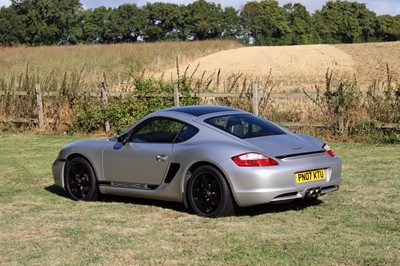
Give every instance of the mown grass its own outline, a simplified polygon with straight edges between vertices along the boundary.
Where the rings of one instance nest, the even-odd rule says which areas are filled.
[[[61,136],[21,135],[1,134],[0,139],[0,265],[76,265],[99,264],[130,265],[166,264],[223,265],[227,264],[246,265],[400,265],[400,145],[340,144],[332,145],[343,161],[343,182],[340,191],[326,195],[313,203],[296,202],[282,205],[264,205],[241,210],[237,216],[218,219],[206,219],[189,214],[181,204],[127,198],[107,197],[98,202],[75,202],[68,199],[63,192],[53,186],[51,166],[61,146],[79,137]]]

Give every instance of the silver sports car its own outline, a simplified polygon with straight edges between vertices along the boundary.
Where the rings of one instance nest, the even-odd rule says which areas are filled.
[[[314,198],[339,189],[341,178],[341,161],[323,141],[312,136],[296,134],[270,121],[246,112],[232,108],[217,106],[187,106],[161,110],[148,115],[117,137],[105,140],[88,140],[71,143],[62,149],[52,167],[55,184],[63,188],[73,200],[96,200],[100,193],[181,202],[200,216],[215,217],[233,215],[236,207],[243,207],[273,202],[280,202],[303,198]]]

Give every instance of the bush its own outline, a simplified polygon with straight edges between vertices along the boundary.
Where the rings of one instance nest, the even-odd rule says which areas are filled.
[[[136,77],[133,79],[135,91],[122,98],[113,98],[106,104],[102,104],[100,99],[94,100],[83,98],[73,103],[73,109],[75,116],[69,132],[75,132],[92,133],[101,130],[104,126],[105,120],[109,122],[112,134],[120,134],[139,119],[152,112],[162,109],[174,106],[173,93],[173,85],[160,80],[150,78]],[[178,83],[182,99],[181,101],[182,105],[190,105],[199,103],[198,99],[191,96],[192,91],[185,80],[180,80]]]

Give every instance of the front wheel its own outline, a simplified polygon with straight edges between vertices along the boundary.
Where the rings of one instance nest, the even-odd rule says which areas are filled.
[[[197,215],[214,218],[219,217],[234,215],[234,206],[230,190],[226,181],[222,174],[216,169],[210,166],[201,166],[194,171],[188,182],[188,200],[192,209]]]
[[[77,157],[67,162],[65,168],[65,189],[70,198],[74,200],[93,201],[98,199],[99,194],[96,177],[93,169],[89,162],[83,158]]]

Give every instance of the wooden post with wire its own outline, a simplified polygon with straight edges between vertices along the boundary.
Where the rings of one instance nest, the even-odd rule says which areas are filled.
[[[179,95],[179,91],[178,84],[174,84],[174,105],[175,107],[179,107],[180,106]]]
[[[101,84],[102,84],[101,89],[102,89],[101,94],[102,101],[105,106],[108,102],[107,91],[106,77],[104,72],[103,76],[103,80]],[[110,132],[110,126],[109,121],[105,121],[105,132],[108,133]]]
[[[258,115],[259,113],[259,105],[258,88],[258,83],[254,82],[252,85],[252,112],[254,115]]]
[[[44,115],[43,108],[42,95],[41,91],[40,84],[36,83],[38,84],[35,84],[36,97],[37,101],[38,117],[38,122],[39,128],[44,128]]]

